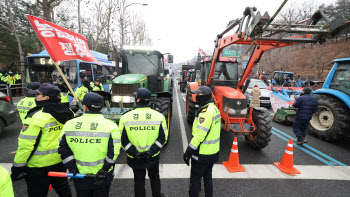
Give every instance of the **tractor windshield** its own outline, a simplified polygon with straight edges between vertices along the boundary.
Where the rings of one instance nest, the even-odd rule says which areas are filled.
[[[161,72],[162,64],[162,60],[160,56],[159,55],[135,54],[125,54],[126,58],[127,58],[126,62],[127,64],[126,69],[127,69],[125,74],[144,74],[148,76],[151,75],[157,75]]]
[[[238,80],[238,65],[237,63],[225,62],[217,62],[215,68],[215,70],[214,79],[219,80]]]
[[[331,89],[335,89],[343,92],[349,95],[350,95],[350,62],[339,62],[339,64],[336,70],[330,86]]]

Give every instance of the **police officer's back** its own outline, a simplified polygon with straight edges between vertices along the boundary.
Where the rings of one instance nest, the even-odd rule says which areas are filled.
[[[17,109],[19,113],[22,123],[27,115],[27,112],[33,108],[36,107],[35,99],[35,95],[33,94],[29,94],[28,92],[32,90],[35,90],[39,88],[41,84],[38,82],[32,82],[28,84],[27,85],[27,90],[25,94],[25,97],[19,101],[17,105]]]
[[[73,173],[78,173],[92,174],[105,177],[97,180],[90,179],[76,180],[74,182],[78,197],[81,196],[108,196],[110,186],[113,179],[114,165],[120,150],[121,145],[120,141],[121,135],[117,125],[113,122],[104,118],[100,111],[103,106],[103,98],[99,95],[95,93],[89,93],[85,95],[83,103],[85,112],[82,116],[69,121],[65,124],[61,134],[60,146],[58,150],[61,155],[62,160],[65,166]]]
[[[134,175],[134,188],[135,196],[145,196],[145,182],[146,168],[151,181],[152,195],[155,196],[161,196],[161,188],[159,174],[159,154],[161,149],[166,142],[168,137],[168,130],[165,118],[162,114],[150,108],[149,101],[151,98],[151,92],[144,88],[140,88],[137,90],[136,97],[137,105],[135,109],[122,116],[119,123],[119,128],[122,132],[122,145],[128,156],[127,161],[128,165],[133,169]]]
[[[27,93],[36,95],[36,107],[28,111],[28,113],[23,122],[23,126],[18,139],[18,148],[14,160],[11,177],[14,181],[25,177],[29,197],[30,196],[46,196],[50,183],[59,196],[71,196],[71,193],[67,178],[48,177],[47,172],[52,171],[65,172],[66,170],[63,165],[60,157],[57,151],[59,136],[64,123],[75,116],[69,109],[60,103],[60,89],[48,83],[42,85],[36,90],[27,91],[29,92]]]
[[[184,161],[188,166],[190,158],[192,158],[190,185],[189,196],[197,196],[200,190],[201,180],[203,176],[205,186],[205,197],[213,196],[212,173],[212,168],[214,163],[218,161],[219,158],[220,142],[221,118],[219,110],[214,103],[213,99],[211,99],[212,95],[212,92],[210,88],[206,86],[201,86],[196,90],[191,92],[196,95],[197,93],[196,100],[200,107],[196,114],[192,129],[192,135],[193,137],[184,155]]]

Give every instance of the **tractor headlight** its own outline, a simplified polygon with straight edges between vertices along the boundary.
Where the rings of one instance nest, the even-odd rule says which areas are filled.
[[[135,102],[135,97],[131,96],[113,96],[112,98],[112,102],[120,103],[118,102],[122,101],[124,103],[131,103]]]
[[[241,114],[247,114],[247,108],[242,110],[241,109]]]
[[[234,109],[226,107],[224,107],[224,112],[226,115],[227,111],[228,108],[228,114],[231,115],[236,114],[236,111]]]
[[[112,98],[112,102],[117,102],[118,104],[121,100],[121,96],[113,96]]]

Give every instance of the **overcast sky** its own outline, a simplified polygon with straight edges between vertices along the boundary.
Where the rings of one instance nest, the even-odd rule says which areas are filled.
[[[133,5],[127,8],[130,11],[142,12],[150,35],[153,40],[154,46],[163,53],[169,52],[173,54],[175,63],[186,61],[197,55],[198,47],[205,51],[214,49],[214,42],[216,35],[222,32],[230,20],[242,17],[245,7],[250,6],[255,6],[263,14],[267,10],[271,17],[284,0],[194,0],[130,0],[129,3],[147,3],[148,6]],[[324,3],[328,4],[337,0],[308,0],[317,5]],[[300,4],[305,0],[289,0],[284,8],[298,4]],[[232,35],[232,31],[225,35]]]

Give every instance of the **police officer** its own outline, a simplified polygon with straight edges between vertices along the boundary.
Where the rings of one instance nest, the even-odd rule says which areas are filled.
[[[137,104],[134,110],[128,112],[121,117],[119,124],[119,128],[122,132],[122,146],[127,154],[127,164],[133,169],[134,175],[134,192],[136,197],[145,197],[145,183],[146,169],[147,169],[151,184],[152,192],[152,196],[156,197],[161,196],[161,187],[159,173],[159,154],[161,149],[166,142],[168,137],[168,131],[165,118],[162,114],[150,108],[149,102],[151,98],[151,92],[144,88],[138,88],[135,98]]]
[[[35,95],[34,94],[30,94],[27,92],[38,89],[41,85],[39,82],[32,82],[28,84],[26,88],[27,90],[25,94],[25,97],[19,101],[17,105],[17,109],[19,113],[22,123],[27,115],[27,112],[33,108],[36,107],[35,99]]]
[[[69,89],[66,85],[61,78],[57,78],[53,83],[55,85],[60,89],[61,93],[60,92],[61,99],[61,103],[67,106],[68,108],[69,106],[69,97],[70,93]]]
[[[95,93],[87,93],[84,98],[83,105],[85,112],[82,116],[69,121],[65,124],[61,133],[61,138],[60,145],[58,150],[61,155],[62,161],[71,173],[78,173],[93,174],[100,178],[93,179],[89,178],[83,179],[75,179],[74,182],[77,194],[78,197],[93,196],[93,197],[108,196],[110,186],[114,176],[114,165],[118,155],[119,155],[121,144],[121,135],[117,125],[111,121],[104,118],[100,111],[103,106],[103,98],[99,95]]]
[[[100,82],[100,78],[99,77],[95,77],[94,83],[92,87],[94,88],[91,90],[96,91],[104,91],[104,89],[102,83]]]
[[[192,158],[192,162],[191,171],[189,195],[191,197],[198,197],[201,186],[201,180],[203,176],[205,187],[205,196],[209,197],[213,196],[212,172],[213,164],[219,160],[220,139],[221,121],[220,111],[213,102],[212,96],[212,92],[210,88],[206,86],[200,86],[198,89],[191,92],[193,94],[197,94],[196,100],[200,107],[196,114],[192,129],[192,135],[193,137],[184,155],[184,161],[188,166],[190,158]]]
[[[85,95],[86,94],[91,92],[92,90],[91,86],[90,85],[90,81],[88,77],[84,77],[82,83],[82,85],[81,86],[77,88],[75,92],[78,98],[78,99],[82,101]]]
[[[64,124],[75,115],[64,105],[60,104],[60,91],[57,87],[47,83],[45,83],[36,90],[27,91],[29,94],[36,95],[35,101],[37,106],[29,111],[23,122],[23,127],[18,138],[18,147],[11,170],[12,172],[11,177],[14,182],[24,177],[27,184],[28,197],[47,196],[49,185],[51,184],[59,196],[71,196],[71,192],[67,178],[48,177],[47,175],[49,171],[66,172],[57,149],[59,141],[59,136]]]
[[[14,197],[13,186],[12,188],[12,183],[9,172],[4,168],[1,165],[0,167],[0,196],[7,197]]]

